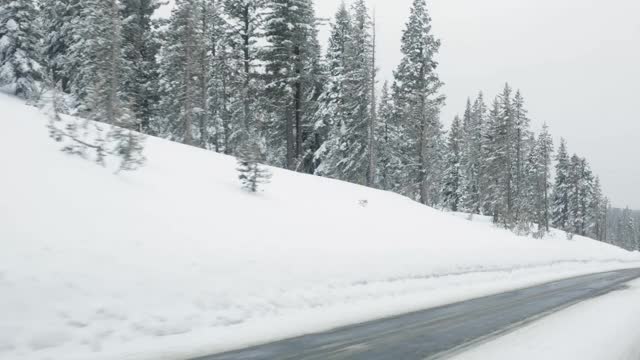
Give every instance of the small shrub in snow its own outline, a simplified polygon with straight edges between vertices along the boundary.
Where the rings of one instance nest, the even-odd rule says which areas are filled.
[[[239,178],[243,188],[250,192],[254,193],[258,191],[260,185],[268,183],[271,177],[271,172],[259,163],[262,159],[262,153],[259,146],[256,141],[249,140],[242,146],[241,146],[238,157],[238,166]]]
[[[111,127],[97,122],[84,119],[63,119],[61,114],[69,111],[66,105],[65,96],[59,85],[53,86],[48,90],[44,91],[40,99],[40,106],[49,118],[48,128],[50,136],[57,142],[63,144],[62,151],[73,155],[77,155],[83,158],[92,160],[101,165],[105,165],[107,155],[117,158],[119,163],[118,171],[135,170],[142,166],[146,160],[143,154],[143,146],[144,136],[129,130],[136,125],[129,111],[124,111],[122,117],[118,121],[116,125]]]

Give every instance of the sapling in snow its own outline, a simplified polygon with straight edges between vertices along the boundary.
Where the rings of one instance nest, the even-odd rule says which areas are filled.
[[[259,144],[253,140],[249,140],[239,149],[238,160],[238,166],[239,178],[243,188],[250,192],[254,193],[258,191],[260,185],[268,183],[271,177],[270,171],[259,163],[262,159],[262,153]]]

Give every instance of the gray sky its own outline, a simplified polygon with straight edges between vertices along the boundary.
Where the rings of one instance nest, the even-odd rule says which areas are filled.
[[[489,100],[502,89],[506,81],[523,92],[536,131],[546,121],[555,137],[566,137],[570,150],[588,158],[595,172],[601,177],[605,191],[616,206],[629,206],[640,209],[640,90],[640,0],[428,0],[434,22],[434,33],[444,42],[438,57],[440,64],[439,73],[446,86],[442,89],[448,98],[442,121],[448,124],[455,114],[463,112],[466,98],[482,90]],[[381,78],[390,80],[400,58],[399,42],[412,0],[367,0],[377,11],[379,64]],[[341,0],[315,0],[318,17],[332,17]],[[323,31],[323,42],[328,31]]]

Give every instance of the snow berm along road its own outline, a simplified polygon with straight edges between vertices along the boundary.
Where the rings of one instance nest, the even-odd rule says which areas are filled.
[[[519,237],[486,223],[476,223],[417,204],[398,195],[331,180],[274,169],[272,183],[255,196],[240,189],[233,158],[153,138],[147,139],[147,165],[139,171],[114,175],[114,171],[63,153],[47,135],[45,115],[8,95],[0,94],[0,190],[0,240],[3,246],[0,257],[0,360],[183,359],[421,309],[575,275],[639,266],[640,255],[577,236],[571,242],[559,231],[544,239]]]

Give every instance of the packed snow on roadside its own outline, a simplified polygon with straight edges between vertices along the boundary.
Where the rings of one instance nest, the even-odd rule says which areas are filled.
[[[537,360],[541,359],[556,360],[574,359],[587,360],[640,360],[640,334],[638,327],[640,320],[640,281],[631,282],[629,289],[619,291],[571,307],[504,336],[470,350],[454,358],[454,360],[513,360]]]
[[[114,170],[59,152],[59,145],[48,138],[45,115],[13,98],[0,93],[0,162],[2,166],[0,206],[0,360],[180,359],[316,331],[581,274],[640,266],[640,256],[586,238],[557,236],[541,239],[517,237],[488,223],[474,223],[418,204],[400,196],[332,180],[273,169],[272,183],[256,196],[241,190],[233,158],[153,138],[146,140],[148,164],[138,172],[114,174]]]

